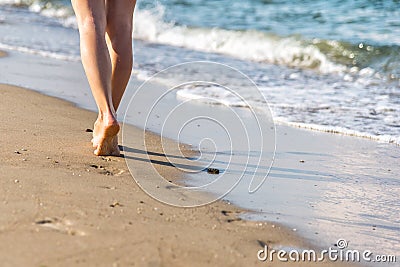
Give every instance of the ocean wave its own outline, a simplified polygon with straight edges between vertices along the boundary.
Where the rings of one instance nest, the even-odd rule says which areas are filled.
[[[239,31],[216,28],[200,28],[183,26],[172,22],[168,23],[163,20],[164,7],[160,5],[151,10],[139,10],[135,16],[135,38],[151,42],[182,47],[200,51],[224,54],[245,60],[249,60],[259,62],[265,62],[293,67],[314,69],[322,73],[340,73],[346,70],[346,66],[330,61],[314,44],[308,44],[295,36],[283,37],[254,30]]]
[[[364,138],[384,143],[394,144],[400,146],[400,136],[396,136],[385,134],[375,134],[343,127],[328,125],[323,125],[312,123],[297,122],[291,121],[289,117],[283,117],[276,114],[277,109],[284,107],[296,110],[301,113],[305,113],[309,112],[310,107],[302,105],[294,106],[290,104],[270,104],[270,106],[275,123],[311,130],[330,133]],[[176,90],[177,98],[183,100],[192,100],[199,101],[205,104],[216,105],[223,105],[233,107],[251,108],[255,110],[260,109],[265,109],[265,101],[257,101],[254,99],[242,99],[231,93],[223,88],[215,86],[208,86],[205,91],[204,88],[194,88],[189,86],[189,87]],[[393,125],[399,125],[399,120],[392,116],[388,116],[384,119],[386,123],[393,123]],[[332,111],[332,108],[327,104],[321,105],[314,109],[328,110]],[[379,111],[382,111],[382,107]]]
[[[14,46],[6,44],[0,43],[0,49],[15,51],[31,54],[35,55],[39,55],[43,57],[58,59],[68,61],[79,61],[80,57],[78,56],[70,55],[59,53],[52,52],[44,50],[33,49],[28,47],[22,46]]]
[[[393,144],[400,146],[400,136],[382,135],[378,135],[359,131],[350,129],[344,127],[330,126],[314,124],[306,123],[292,122],[285,118],[281,117],[274,117],[274,121],[279,124],[289,125],[288,126],[317,131],[329,133],[338,134],[349,136],[359,137],[368,139],[384,143],[388,143]]]
[[[228,90],[222,87],[215,85],[210,85],[206,87],[203,85],[199,88],[194,87],[190,85],[184,87],[176,91],[177,98],[185,100],[189,99],[190,100],[199,100],[204,103],[209,104],[218,105],[222,105],[234,107],[241,107],[248,108],[249,104],[243,99],[242,99]]]
[[[59,19],[59,20],[63,26],[68,27],[77,28],[76,20],[71,6],[66,4],[61,1],[56,1],[34,0],[0,0],[0,5],[10,5],[16,7],[21,7],[26,8],[30,11],[41,15],[46,17]]]
[[[135,19],[135,38],[150,42],[175,46],[205,52],[222,54],[243,60],[287,66],[292,68],[311,69],[323,74],[337,73],[347,80],[357,80],[361,78],[361,82],[367,79],[368,84],[380,81],[400,81],[400,45],[381,45],[365,42],[353,43],[337,40],[328,40],[317,38],[308,39],[298,35],[285,36],[254,30],[229,30],[216,27],[212,28],[191,27],[173,22],[166,22],[164,18],[165,8],[161,4],[151,9],[136,10]]]
[[[216,27],[210,28],[181,25],[173,21],[169,22],[165,20],[165,8],[161,3],[149,8],[137,8],[135,12],[134,25],[134,38],[149,42],[186,48],[203,52],[223,54],[239,59],[257,62],[274,64],[303,69],[311,69],[323,74],[336,73],[343,75],[344,79],[351,80],[357,79],[361,76],[377,80],[400,81],[400,46],[392,45],[375,45],[361,42],[356,44],[337,40],[327,40],[316,38],[310,39],[304,38],[299,35],[283,36],[256,30],[229,30]],[[71,6],[68,1],[24,0],[0,0],[0,5],[10,5],[27,8],[31,11],[47,17],[57,18],[64,27],[77,28],[76,20]]]
[[[213,53],[225,54],[236,58],[258,62],[264,62],[292,67],[313,69],[323,73],[339,73],[343,72],[347,69],[344,65],[336,63],[328,59],[326,55],[320,51],[318,47],[311,43],[307,43],[295,36],[283,37],[254,30],[237,31],[218,28],[212,28],[190,27],[163,20],[165,7],[160,4],[151,9],[137,9],[135,14],[134,23],[134,37],[141,40],[156,43],[182,47],[199,51]],[[64,5],[60,2],[33,0],[0,0],[0,4],[5,4],[26,7],[32,12],[38,13],[44,16],[60,19],[59,20],[63,26],[77,28],[76,20],[71,7]]]

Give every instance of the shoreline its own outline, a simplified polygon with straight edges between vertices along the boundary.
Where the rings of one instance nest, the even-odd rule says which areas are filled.
[[[3,123],[2,138],[4,143],[0,159],[4,176],[0,181],[1,185],[0,247],[2,263],[9,265],[35,266],[40,265],[77,266],[116,264],[123,266],[133,262],[140,262],[200,266],[215,266],[223,264],[233,266],[251,266],[259,264],[256,255],[262,242],[275,246],[310,248],[308,242],[276,223],[244,221],[237,218],[244,210],[220,201],[203,207],[192,209],[174,208],[155,201],[139,189],[130,175],[123,158],[97,157],[91,154],[90,134],[84,131],[90,127],[97,114],[76,107],[68,102],[14,86],[0,85],[0,93],[5,104],[1,106]],[[175,168],[161,166],[163,170],[171,176],[177,176]],[[130,131],[139,137],[142,131],[130,126]],[[340,266],[340,264],[327,262],[322,266]],[[157,140],[149,148],[157,152]],[[273,266],[285,266],[280,262],[275,262]],[[4,116],[6,109],[11,116]],[[139,169],[142,161],[136,161]],[[297,266],[314,265],[301,263]],[[21,103],[20,99],[30,99]]]

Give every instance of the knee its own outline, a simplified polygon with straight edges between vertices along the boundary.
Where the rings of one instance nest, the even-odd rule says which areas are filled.
[[[132,22],[121,23],[118,27],[114,27],[111,25],[107,25],[107,33],[109,37],[113,49],[118,55],[121,54],[127,56],[132,54]]]
[[[85,35],[90,34],[95,34],[96,36],[100,36],[104,37],[105,36],[105,32],[106,24],[104,19],[98,18],[91,16],[86,16],[86,17],[78,19],[78,24],[80,33]]]

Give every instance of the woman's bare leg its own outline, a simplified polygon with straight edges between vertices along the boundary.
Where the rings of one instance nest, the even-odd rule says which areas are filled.
[[[80,36],[82,63],[99,111],[99,116],[94,126],[93,143],[95,149],[94,153],[97,155],[119,155],[119,150],[118,145],[115,140],[120,128],[117,120],[112,98],[111,79],[112,68],[111,61],[106,42],[105,35],[107,24],[105,2],[100,0],[72,0],[72,4],[77,18]]]
[[[133,16],[136,0],[128,0],[124,1],[112,0],[106,0],[106,14],[107,20],[106,35],[106,39],[112,65],[112,70],[111,83],[113,104],[116,111],[119,106],[131,75],[133,63],[132,41],[133,21]],[[118,138],[117,135],[114,139],[114,143],[118,146]]]
[[[107,21],[106,34],[106,38],[112,64],[112,70],[111,83],[113,104],[116,110],[117,110],[128,83],[131,75],[133,62],[132,41],[132,30],[133,16],[136,0],[106,0],[106,15]]]

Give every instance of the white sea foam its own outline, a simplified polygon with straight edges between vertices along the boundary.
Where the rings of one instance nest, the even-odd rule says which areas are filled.
[[[218,28],[193,28],[167,23],[163,20],[163,7],[159,6],[152,10],[138,10],[135,16],[135,38],[151,42],[183,47],[200,51],[225,54],[237,58],[259,62],[266,62],[294,67],[307,68],[314,69],[322,73],[342,72],[346,70],[345,66],[332,62],[313,45],[307,45],[295,37],[282,37],[257,31],[240,31],[226,30]]]
[[[28,6],[34,1],[24,0],[0,0],[0,4],[9,5],[19,5],[17,6],[23,5]]]
[[[209,104],[230,106],[237,107],[248,107],[248,105],[241,99],[237,96],[222,87],[218,86],[207,86],[206,88],[194,89],[189,87],[177,90],[176,94],[178,99],[184,99],[199,100],[205,103]],[[204,93],[199,94],[198,92],[199,90]]]
[[[0,5],[9,5],[27,7],[31,12],[38,13],[46,17],[56,18],[60,20],[60,21],[64,26],[69,27],[77,28],[76,20],[72,9],[70,6],[58,5],[53,4],[50,2],[45,3],[41,1],[37,0],[0,0]]]
[[[358,131],[342,127],[332,126],[321,125],[305,123],[294,122],[288,121],[288,118],[278,117],[274,117],[274,121],[277,123],[286,125],[299,128],[323,132],[338,134],[349,136],[359,137],[368,139],[384,143],[391,143],[400,146],[400,136],[380,135],[376,135],[368,133]]]
[[[151,9],[137,9],[135,13],[134,24],[134,37],[149,42],[177,46],[204,52],[224,54],[240,59],[258,62],[265,62],[299,68],[313,69],[321,73],[341,73],[349,71],[347,67],[338,63],[332,61],[314,45],[306,42],[298,37],[292,36],[283,37],[254,30],[239,31],[216,28],[211,28],[189,27],[164,21],[164,7],[160,4]],[[0,4],[8,4],[24,6],[28,7],[30,11],[49,17],[58,18],[61,23],[67,27],[77,28],[76,20],[71,7],[46,3],[36,0],[0,0]]]
[[[286,117],[277,116],[274,108],[282,108],[282,107],[298,109],[305,107],[302,105],[295,106],[285,103],[277,105],[270,105],[274,118],[274,122],[294,127],[317,131],[365,138],[384,143],[391,143],[396,145],[400,145],[400,136],[384,135],[371,134],[371,133],[359,131],[343,127],[325,125],[321,125],[310,123],[303,123],[291,121]],[[195,100],[200,101],[206,104],[219,105],[223,105],[235,107],[241,107],[248,108],[250,104],[253,109],[265,108],[265,105],[260,106],[260,104],[251,99],[246,99],[246,102],[242,101],[235,95],[219,87],[205,89],[197,88],[184,88],[177,91],[177,98],[185,100]],[[394,118],[393,116],[389,116],[385,120],[397,125],[399,123],[398,118]],[[329,109],[328,104],[317,107],[321,109]]]
[[[32,49],[27,47],[21,46],[13,46],[5,44],[0,43],[0,49],[15,51],[31,54],[38,55],[45,57],[63,60],[70,61],[79,61],[81,57],[70,55],[68,55],[60,53],[51,52],[43,50]]]

